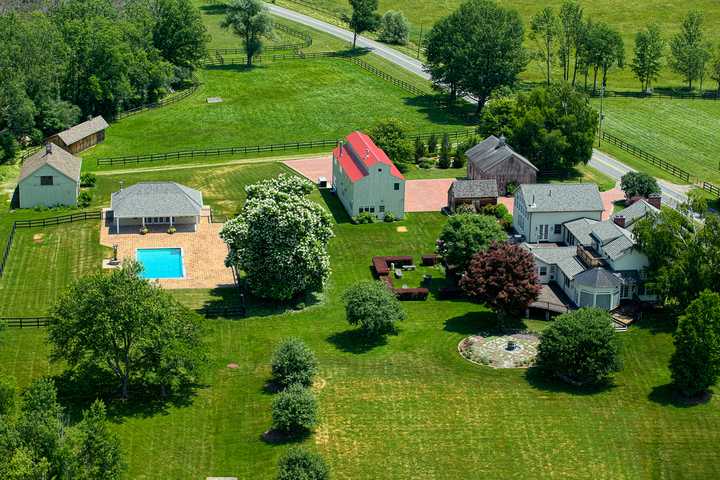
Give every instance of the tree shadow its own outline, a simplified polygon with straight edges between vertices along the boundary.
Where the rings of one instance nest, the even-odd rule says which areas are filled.
[[[441,94],[425,94],[423,95],[410,96],[404,98],[404,103],[409,106],[414,108],[419,112],[426,116],[428,120],[437,125],[449,125],[452,123],[459,123],[466,126],[475,126],[475,118],[468,114],[468,110],[463,106],[447,106],[443,109],[443,103],[448,103],[443,101]]]
[[[647,399],[662,406],[673,406],[679,408],[687,408],[708,403],[712,397],[712,392],[706,392],[699,396],[694,398],[688,398],[681,395],[673,388],[672,384],[664,384],[666,385],[654,386]]]
[[[95,365],[88,365],[77,369],[68,369],[63,372],[52,377],[57,389],[59,401],[63,404],[68,420],[71,424],[81,420],[83,411],[88,409],[94,401],[98,399],[103,400],[106,405],[108,419],[115,423],[122,423],[126,417],[149,418],[160,414],[165,416],[170,408],[179,408],[191,406],[198,389],[208,387],[203,384],[197,384],[189,385],[181,390],[162,396],[159,386],[140,383],[135,383],[130,386],[129,399],[121,399],[117,379],[107,371]]]
[[[636,328],[646,330],[653,334],[670,334],[674,332],[677,326],[677,317],[679,313],[675,313],[669,310],[658,310],[656,311],[644,312],[639,320],[635,321],[632,328]]]
[[[359,329],[350,329],[342,332],[338,332],[331,335],[326,338],[327,341],[335,346],[338,350],[349,353],[360,354],[366,353],[377,347],[383,346],[387,344],[386,336],[368,337]]]
[[[218,3],[214,4],[208,4],[200,6],[199,9],[204,13],[208,15],[224,15],[227,11],[227,5],[224,3]]]
[[[232,71],[242,73],[250,72],[255,70],[262,69],[266,69],[269,67],[266,65],[255,63],[254,62],[252,66],[248,66],[244,63],[231,63],[220,65],[205,65],[203,68],[207,70],[226,71]]]
[[[477,311],[475,312],[469,312],[464,315],[451,318],[445,321],[444,326],[444,330],[448,332],[458,333],[464,335],[472,335],[482,331],[493,331],[498,329],[497,318],[495,313],[488,311]]]
[[[336,194],[332,193],[331,189],[320,189],[320,195],[327,206],[333,218],[337,224],[349,223],[353,222],[350,216],[347,212]]]
[[[290,434],[277,431],[272,428],[265,432],[259,435],[260,440],[269,445],[285,445],[302,443],[308,438],[309,438],[312,432],[308,430],[303,430],[305,431]]]
[[[592,395],[615,389],[616,385],[610,378],[604,382],[594,385],[581,386],[572,384],[565,382],[558,378],[546,376],[539,367],[531,367],[525,371],[525,378],[532,387],[538,390],[557,393],[567,393],[580,396]]]

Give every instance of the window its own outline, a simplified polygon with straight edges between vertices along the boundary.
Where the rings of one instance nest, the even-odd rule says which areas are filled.
[[[45,186],[49,186],[53,185],[53,176],[42,176],[40,177],[41,183],[41,185]]]
[[[379,206],[379,211],[380,213],[384,213],[385,211],[385,206]]]
[[[547,268],[548,267],[543,266],[539,267],[539,274],[540,276],[544,276],[547,275]]]
[[[370,207],[369,210],[370,213],[374,213],[375,212],[375,208],[374,207]]]
[[[555,224],[554,227],[554,233],[557,234],[561,234],[562,225],[560,224]]]
[[[399,191],[400,187],[400,184],[398,183],[394,183],[394,189],[395,191]]]

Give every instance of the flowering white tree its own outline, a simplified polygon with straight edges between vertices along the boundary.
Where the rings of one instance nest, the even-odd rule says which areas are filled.
[[[288,300],[302,293],[321,290],[330,273],[330,265],[327,246],[333,235],[331,216],[321,206],[305,197],[311,189],[309,182],[290,176],[282,175],[275,179],[261,182],[247,187],[248,199],[238,217],[226,223],[219,234],[229,248],[226,264],[245,272],[249,288],[256,296],[277,300]]]

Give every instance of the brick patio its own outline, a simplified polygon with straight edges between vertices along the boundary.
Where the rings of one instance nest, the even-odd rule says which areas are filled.
[[[295,160],[290,160],[283,162],[286,165],[315,184],[320,176],[325,177],[330,182],[332,182],[332,156],[327,156],[326,156]]]
[[[223,264],[228,250],[225,244],[218,235],[223,224],[211,223],[208,215],[203,215],[197,227],[197,232],[180,226],[175,234],[166,233],[168,225],[154,226],[147,235],[139,235],[137,227],[121,227],[119,235],[105,221],[101,222],[100,244],[110,247],[114,244],[118,244],[118,259],[135,258],[135,251],[139,248],[181,248],[183,252],[183,261],[185,272],[185,279],[163,279],[157,280],[163,288],[213,288],[234,286],[232,271]]]

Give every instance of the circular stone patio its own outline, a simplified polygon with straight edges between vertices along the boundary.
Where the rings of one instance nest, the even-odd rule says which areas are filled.
[[[468,337],[462,340],[458,346],[459,353],[470,362],[495,368],[525,368],[533,365],[537,352],[537,347],[539,343],[539,337],[531,333],[514,333],[503,335],[477,335]],[[508,347],[508,342],[514,342],[515,346],[511,351]]]

